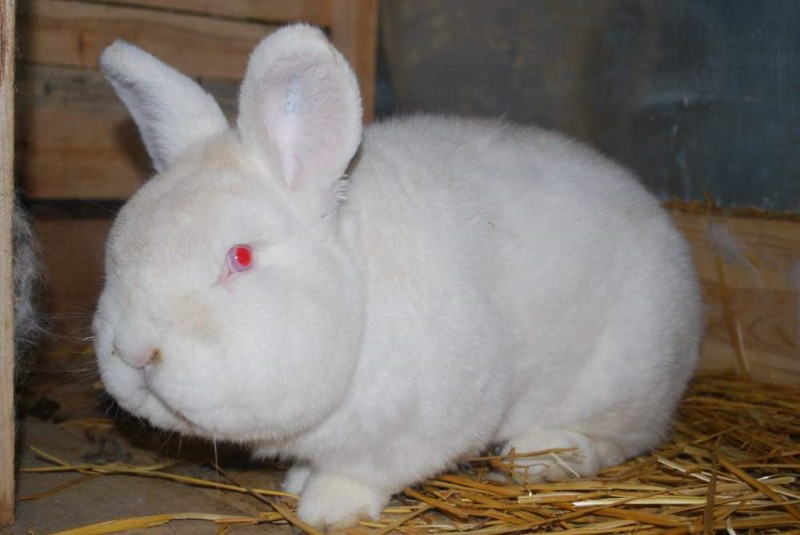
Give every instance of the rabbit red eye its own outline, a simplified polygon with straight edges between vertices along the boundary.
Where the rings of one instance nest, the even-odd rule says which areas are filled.
[[[253,265],[253,255],[252,248],[246,245],[236,245],[229,250],[228,255],[228,261],[232,270],[236,272],[248,271]]]

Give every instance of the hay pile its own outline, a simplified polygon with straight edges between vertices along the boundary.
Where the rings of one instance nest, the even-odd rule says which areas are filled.
[[[704,375],[695,379],[676,417],[672,440],[657,451],[605,471],[596,479],[526,485],[499,481],[487,474],[512,468],[515,458],[490,457],[473,460],[456,472],[430,480],[397,496],[380,520],[363,522],[349,533],[405,533],[409,534],[462,532],[493,534],[541,531],[575,534],[636,533],[785,533],[800,529],[800,390],[748,382],[733,377]],[[84,535],[139,529],[187,519],[204,520],[217,525],[221,534],[237,524],[289,523],[306,532],[316,533],[293,515],[296,499],[287,493],[240,487],[221,470],[218,482],[183,476],[175,463],[156,466],[104,465],[73,465],[42,452],[38,454],[52,466],[25,469],[30,472],[76,471],[88,478],[118,473],[160,478],[179,484],[216,488],[230,492],[248,493],[265,511],[257,517],[220,516],[212,512],[172,514],[123,519],[63,532]],[[537,452],[537,455],[567,455],[571,452]]]

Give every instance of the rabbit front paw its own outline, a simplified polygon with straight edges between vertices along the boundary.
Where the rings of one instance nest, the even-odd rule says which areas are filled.
[[[282,489],[287,492],[298,495],[302,492],[311,474],[311,467],[305,464],[299,463],[294,463],[288,471],[282,485]]]
[[[298,508],[298,514],[300,518],[311,525],[325,528],[336,527],[345,527],[355,524],[359,518],[366,516],[374,518],[379,517],[390,496],[384,491],[344,476],[322,473],[312,473],[308,479],[302,492]]]

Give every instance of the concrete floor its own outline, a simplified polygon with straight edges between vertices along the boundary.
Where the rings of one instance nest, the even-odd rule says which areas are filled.
[[[108,418],[109,406],[98,385],[92,361],[82,363],[72,361],[40,373],[33,379],[25,397],[25,416],[21,423],[20,464],[23,469],[18,478],[17,520],[13,526],[0,529],[2,535],[32,535],[50,533],[105,521],[165,513],[196,512],[238,516],[254,516],[272,509],[249,495],[192,487],[171,481],[137,476],[109,475],[85,477],[79,472],[53,473],[27,473],[24,468],[54,465],[38,458],[30,448],[35,447],[72,464],[88,463],[97,464],[117,462],[145,465],[173,460],[181,462],[168,471],[226,483],[225,478],[216,472],[207,461],[216,458],[226,474],[244,486],[278,490],[284,472],[278,467],[253,465],[243,451],[222,447],[215,450],[212,445],[168,436],[148,429],[127,417]],[[168,524],[147,530],[147,534],[184,533],[199,534],[220,532],[220,526],[208,521],[173,521]],[[226,533],[292,533],[290,526],[276,524],[235,525]],[[66,488],[37,497],[62,486]]]

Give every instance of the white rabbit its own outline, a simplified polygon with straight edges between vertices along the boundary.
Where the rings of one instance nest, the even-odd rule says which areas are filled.
[[[419,116],[369,126],[362,138],[360,97],[353,72],[318,29],[297,24],[272,33],[253,51],[242,87],[237,128],[231,129],[215,101],[190,79],[130,44],[115,42],[101,56],[102,69],[134,117],[158,173],[122,208],[110,235],[106,256],[107,278],[95,318],[96,349],[105,386],[124,408],[168,430],[249,444],[260,456],[279,455],[295,460],[284,487],[300,494],[299,516],[323,527],[351,523],[360,515],[378,516],[393,492],[451,467],[458,460],[493,445],[520,451],[577,447],[581,454],[566,462],[531,466],[530,478],[586,476],[654,447],[667,433],[671,415],[694,369],[702,330],[701,301],[687,246],[655,199],[625,170],[587,148],[554,133],[495,121]]]

